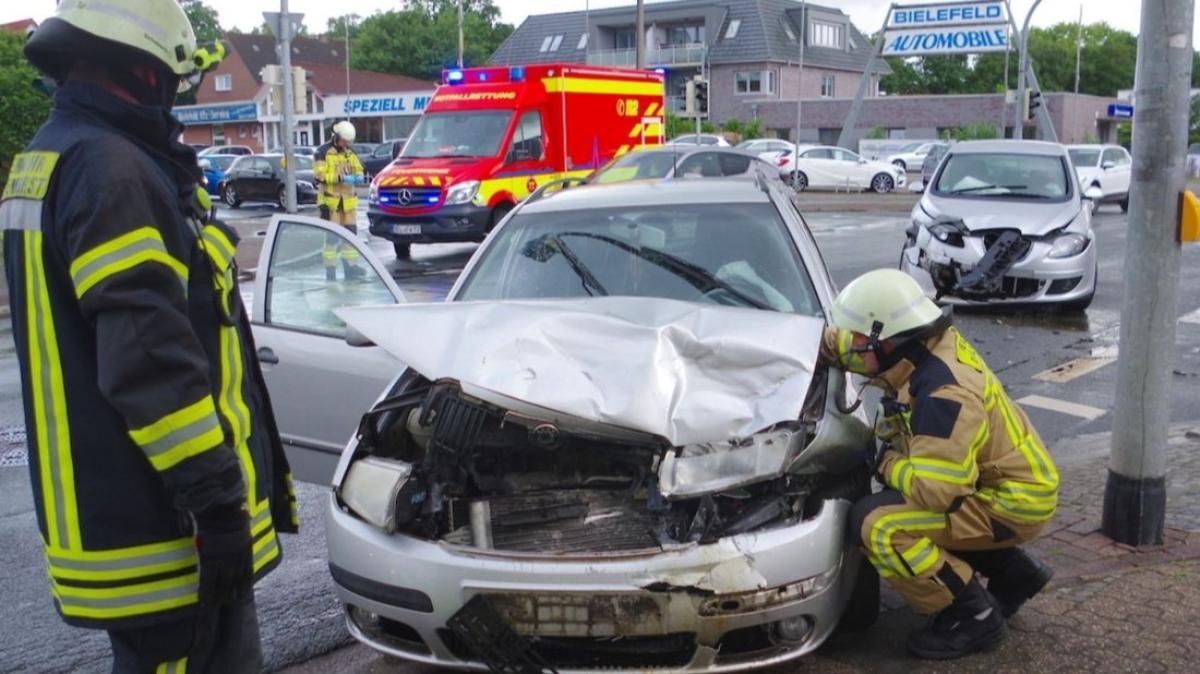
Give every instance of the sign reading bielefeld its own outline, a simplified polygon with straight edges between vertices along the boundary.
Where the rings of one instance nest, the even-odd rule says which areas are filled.
[[[889,14],[883,50],[885,56],[912,56],[975,53],[1002,51],[1008,49],[1008,18],[1003,0],[982,0],[974,2],[966,2],[894,6]]]

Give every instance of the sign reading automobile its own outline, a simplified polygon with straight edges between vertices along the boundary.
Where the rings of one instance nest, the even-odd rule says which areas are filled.
[[[977,53],[1008,50],[1008,19],[1003,1],[982,0],[975,2],[894,6],[889,14],[882,53],[886,56],[909,56]]]

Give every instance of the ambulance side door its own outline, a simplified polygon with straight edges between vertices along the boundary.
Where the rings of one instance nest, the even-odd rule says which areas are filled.
[[[542,113],[537,108],[520,112],[506,157],[502,173],[508,177],[512,195],[518,202],[529,196],[539,186],[547,182],[552,171],[547,150],[545,127]]]

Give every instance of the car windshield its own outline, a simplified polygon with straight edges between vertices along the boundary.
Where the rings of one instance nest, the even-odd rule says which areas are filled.
[[[458,299],[473,300],[566,298],[609,295],[665,298],[692,302],[747,307],[817,316],[823,315],[812,282],[779,214],[771,204],[728,203],[608,208],[532,214],[517,213],[483,254]]]
[[[1081,149],[1069,149],[1068,152],[1074,165],[1078,168],[1087,167],[1093,167],[1097,165],[1102,151],[1098,149]]]
[[[223,171],[227,170],[238,157],[232,156],[213,156],[208,158],[208,160],[214,167]]]
[[[601,184],[633,180],[663,178],[669,175],[676,159],[681,154],[677,152],[669,152],[656,151],[629,153],[610,162],[601,168],[588,181]]]
[[[1024,198],[1062,201],[1069,196],[1071,183],[1067,175],[1065,163],[1060,156],[1002,153],[960,153],[950,155],[945,161],[937,179],[935,191],[939,196],[961,196],[987,198]]]
[[[479,111],[426,113],[419,121],[404,149],[401,156],[409,158],[427,158],[456,156],[467,157],[494,157],[500,152],[506,131],[513,116],[513,110]]]

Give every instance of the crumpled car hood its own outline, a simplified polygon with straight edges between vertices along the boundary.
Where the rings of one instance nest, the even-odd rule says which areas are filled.
[[[453,379],[472,386],[472,394],[496,393],[493,405],[514,398],[573,416],[659,436],[675,446],[747,437],[774,424],[797,418],[812,380],[824,323],[822,319],[760,310],[703,305],[657,298],[608,297],[584,299],[417,304],[340,309],[337,314],[356,330],[430,380]]]
[[[1077,200],[1070,199],[1062,203],[1015,200],[996,200],[945,198],[927,193],[921,204],[927,213],[939,220],[961,220],[970,231],[1016,228],[1026,235],[1041,236],[1067,225],[1079,215],[1081,206]]]

